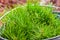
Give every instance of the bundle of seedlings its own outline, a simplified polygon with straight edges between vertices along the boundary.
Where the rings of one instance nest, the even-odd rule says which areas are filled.
[[[3,34],[2,37],[7,38],[9,40],[40,40],[51,37],[55,36],[60,34],[60,32],[57,30],[60,30],[60,24],[53,14],[52,13],[52,8],[48,7],[42,7],[38,5],[40,4],[36,4],[32,5],[31,3],[23,6],[19,6],[12,10],[7,13],[9,14],[5,16],[2,20],[5,25],[5,29]]]

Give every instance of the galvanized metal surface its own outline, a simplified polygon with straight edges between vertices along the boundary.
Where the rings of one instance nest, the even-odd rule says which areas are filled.
[[[46,39],[43,40],[60,40],[60,35],[58,36]]]
[[[6,39],[0,36],[0,40],[9,40],[7,39]]]

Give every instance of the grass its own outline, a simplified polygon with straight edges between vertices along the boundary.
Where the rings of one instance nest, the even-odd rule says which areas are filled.
[[[5,29],[3,35],[2,34],[3,37],[8,39],[9,40],[40,40],[51,37],[55,36],[60,35],[60,31],[57,30],[60,30],[60,24],[59,20],[55,18],[55,17],[52,13],[52,8],[48,7],[42,7],[37,4],[33,5],[32,4],[28,4],[25,6],[17,6],[19,7],[14,10],[10,12],[9,13],[9,14],[5,16],[2,20],[3,21],[5,25]]]

